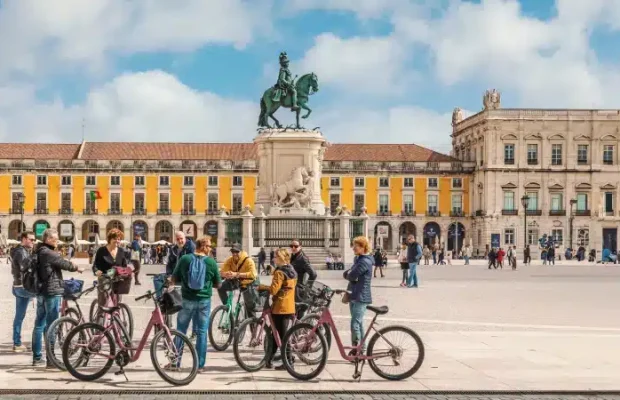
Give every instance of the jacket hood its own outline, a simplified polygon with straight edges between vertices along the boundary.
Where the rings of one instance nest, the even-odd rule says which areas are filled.
[[[291,264],[286,264],[288,265],[279,266],[275,269],[280,271],[289,279],[297,279],[297,274],[294,268]]]
[[[243,251],[242,250],[239,254],[239,260],[237,264],[238,267],[248,256],[247,252]]]
[[[356,261],[359,262],[363,262],[368,264],[372,266],[374,259],[371,255],[365,254],[364,255],[360,255],[356,257]]]

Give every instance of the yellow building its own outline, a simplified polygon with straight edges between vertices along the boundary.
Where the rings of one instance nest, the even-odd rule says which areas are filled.
[[[10,238],[17,238],[21,218],[25,228],[40,234],[46,226],[59,229],[61,240],[70,241],[75,237],[92,241],[97,233],[103,239],[106,231],[114,227],[124,230],[126,238],[138,233],[147,241],[171,240],[174,230],[184,229],[192,237],[204,234],[220,237],[216,217],[223,207],[232,215],[239,215],[247,204],[253,209],[259,182],[255,146],[251,143],[224,144],[216,143],[179,144],[171,143],[106,143],[84,142],[80,144],[0,144],[0,233]],[[332,144],[324,156],[321,184],[321,196],[325,205],[334,212],[338,207],[347,206],[355,217],[365,211],[370,217],[368,235],[387,250],[394,250],[404,235],[411,233],[422,235],[425,242],[435,242],[434,236],[446,237],[458,219],[460,238],[467,237],[466,217],[470,215],[470,179],[474,165],[413,144],[387,145],[361,144]]]

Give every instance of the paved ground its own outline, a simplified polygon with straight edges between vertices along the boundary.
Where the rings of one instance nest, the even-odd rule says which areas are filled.
[[[198,377],[193,383],[182,389],[237,390],[308,390],[331,391],[400,390],[423,391],[456,390],[620,390],[620,266],[565,265],[552,267],[532,266],[515,271],[507,270],[488,271],[484,266],[422,266],[420,271],[421,287],[417,289],[400,289],[400,270],[390,265],[386,277],[373,280],[373,297],[376,305],[390,305],[390,313],[380,320],[385,324],[404,324],[416,330],[425,342],[427,352],[424,365],[413,378],[400,382],[386,382],[366,367],[361,382],[352,382],[353,366],[340,360],[334,345],[327,369],[313,382],[297,382],[285,372],[265,371],[249,375],[237,367],[231,350],[221,353],[210,350],[208,360],[211,371]],[[170,387],[153,372],[148,353],[126,369],[130,382],[110,373],[95,383],[76,382],[68,373],[32,369],[30,355],[11,353],[11,322],[14,301],[10,294],[9,266],[0,271],[0,289],[6,295],[0,299],[4,327],[0,328],[0,389],[29,389],[36,388],[116,390],[166,389]],[[138,336],[149,317],[151,306],[132,302],[150,286],[146,284],[141,287],[134,287],[124,301],[131,305],[135,317]],[[344,341],[348,341],[348,309],[337,301],[331,306]],[[335,288],[346,286],[339,271],[323,271],[318,279]],[[24,328],[26,343],[32,327],[33,310],[31,306]],[[419,397],[424,398],[512,398],[480,395],[476,397]],[[160,271],[161,266],[146,266],[149,271]],[[75,396],[59,398],[100,398]],[[93,299],[86,298],[83,307]],[[266,399],[279,398],[269,394]]]

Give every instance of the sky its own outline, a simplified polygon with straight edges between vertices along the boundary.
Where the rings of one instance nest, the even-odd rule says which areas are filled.
[[[293,75],[316,72],[320,88],[307,102],[313,113],[303,124],[306,128],[319,127],[330,142],[367,143],[416,143],[446,153],[450,151],[451,115],[455,107],[463,108],[465,116],[481,111],[483,91],[494,88],[502,93],[502,108],[620,108],[620,0],[130,0],[0,0],[0,142],[50,142],[111,141],[250,142],[256,133],[261,95],[277,81],[279,52],[287,51]],[[294,123],[294,114],[282,108],[275,115],[286,124]]]

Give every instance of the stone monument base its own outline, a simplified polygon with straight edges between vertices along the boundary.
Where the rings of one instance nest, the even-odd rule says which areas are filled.
[[[312,209],[292,208],[286,208],[275,206],[271,206],[267,215],[273,217],[310,217],[323,216],[316,211]]]

